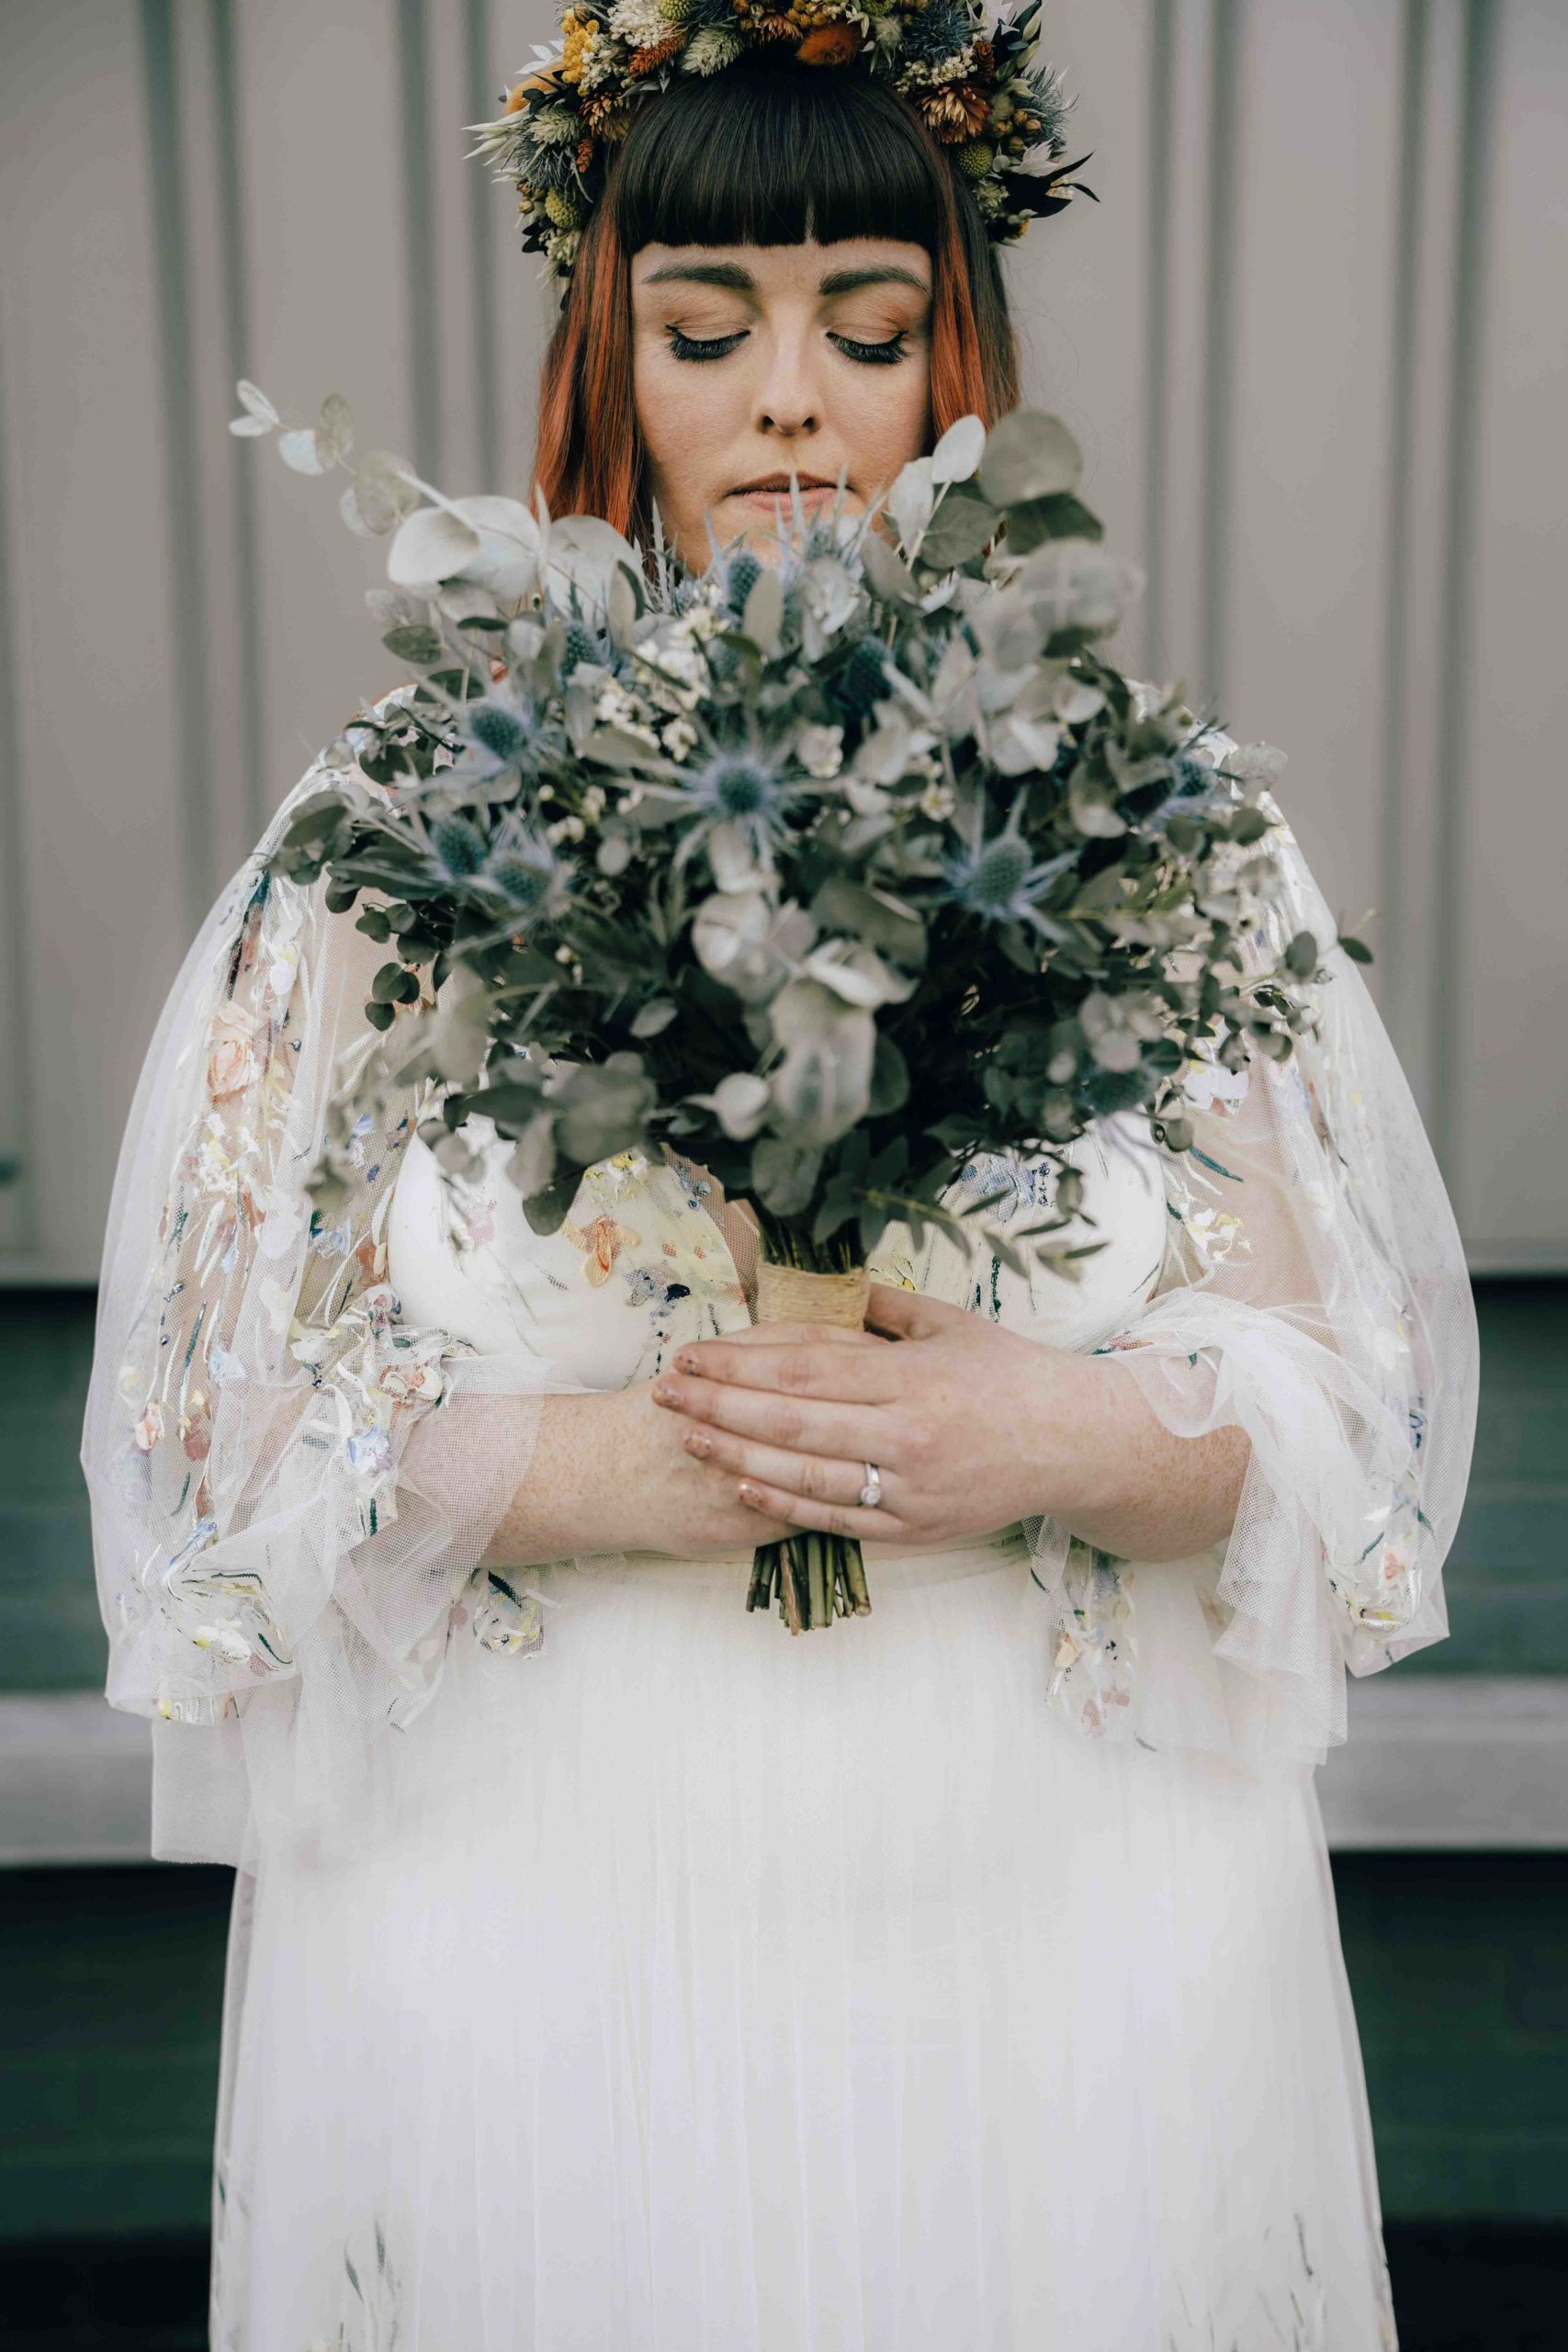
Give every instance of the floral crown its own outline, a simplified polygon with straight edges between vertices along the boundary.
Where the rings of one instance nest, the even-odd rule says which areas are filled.
[[[939,142],[952,149],[993,241],[1013,243],[1031,219],[1060,211],[1076,192],[1093,195],[1069,177],[1087,158],[1063,164],[1067,101],[1055,71],[1036,61],[1038,0],[988,23],[977,0],[569,0],[558,44],[536,48],[535,66],[510,92],[499,119],[472,127],[481,154],[519,189],[524,250],[544,252],[548,274],[569,279],[587,217],[603,189],[611,151],[627,133],[639,103],[683,75],[710,76],[750,55],[819,67],[858,66],[883,80],[913,106]]]

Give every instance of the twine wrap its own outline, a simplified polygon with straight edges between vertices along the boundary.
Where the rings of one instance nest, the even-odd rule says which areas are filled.
[[[756,1320],[758,1324],[814,1323],[852,1329],[863,1329],[869,1301],[870,1275],[864,1265],[841,1272],[822,1273],[780,1264],[762,1259],[758,1267]]]

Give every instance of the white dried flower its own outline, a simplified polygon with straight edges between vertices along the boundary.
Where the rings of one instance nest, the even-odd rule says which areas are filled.
[[[802,727],[796,736],[795,748],[797,757],[807,774],[819,780],[829,779],[838,774],[842,763],[843,729],[841,726],[813,723]]]

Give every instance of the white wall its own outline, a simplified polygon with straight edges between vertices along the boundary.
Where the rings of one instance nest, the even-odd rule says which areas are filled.
[[[1560,1014],[1568,724],[1568,471],[1560,454],[1568,381],[1568,10],[1549,0],[1049,0],[1049,51],[1082,94],[1075,126],[1102,200],[1032,228],[1007,264],[1029,356],[1029,397],[1063,413],[1089,452],[1089,497],[1151,578],[1128,651],[1140,668],[1179,674],[1236,729],[1289,750],[1288,806],[1333,902],[1349,922],[1376,906],[1377,985],[1438,1142],[1478,1267],[1568,1265],[1568,1048]],[[121,1123],[155,1010],[200,915],[317,744],[389,677],[358,602],[377,558],[342,530],[331,494],[226,434],[233,378],[249,373],[295,412],[340,389],[371,440],[406,449],[449,487],[515,487],[526,475],[536,368],[554,306],[463,138],[550,28],[536,0],[6,0],[0,22],[0,1277],[90,1278]]]

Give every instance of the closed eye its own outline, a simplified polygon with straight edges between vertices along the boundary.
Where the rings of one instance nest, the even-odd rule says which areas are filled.
[[[907,356],[907,331],[902,329],[882,343],[865,343],[837,334],[832,334],[829,339],[849,356],[860,363],[886,365],[895,364]]]
[[[718,338],[699,339],[687,336],[678,327],[669,326],[668,331],[672,356],[679,360],[702,361],[719,359],[727,356],[745,339],[744,329]]]

